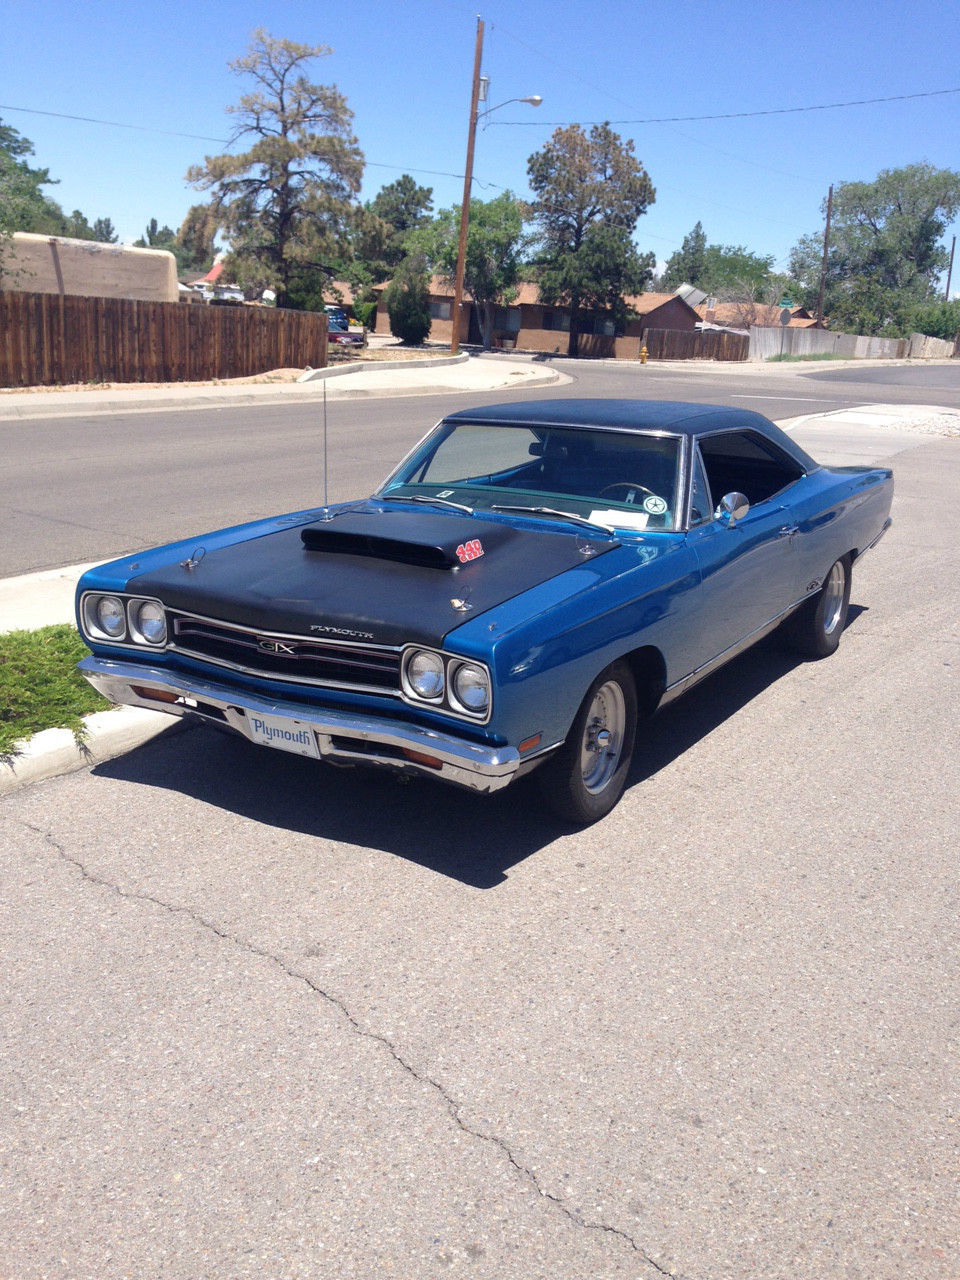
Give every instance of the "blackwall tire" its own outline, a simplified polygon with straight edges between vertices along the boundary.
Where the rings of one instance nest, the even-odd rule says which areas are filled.
[[[635,680],[626,662],[616,662],[604,670],[591,685],[579,709],[568,736],[562,747],[536,774],[542,794],[553,811],[564,820],[578,826],[585,826],[606,816],[615,806],[623,793],[632,758],[637,722],[637,698]]]
[[[818,659],[830,656],[837,651],[847,618],[851,587],[851,571],[849,558],[843,557],[832,565],[819,592],[805,603],[788,621],[787,632],[793,648],[808,658]]]

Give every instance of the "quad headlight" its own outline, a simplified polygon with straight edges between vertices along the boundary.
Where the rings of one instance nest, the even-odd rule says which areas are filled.
[[[113,596],[103,596],[96,599],[95,610],[95,616],[98,627],[107,638],[114,639],[120,639],[124,637],[126,630],[126,616],[124,606],[121,600]]]
[[[135,639],[141,638],[149,644],[159,646],[165,643],[167,636],[166,618],[162,606],[156,601],[149,600],[141,602],[131,602],[131,628]]]
[[[485,669],[472,663],[463,663],[456,668],[452,684],[452,693],[457,702],[467,710],[475,714],[481,714],[486,711],[489,704],[490,693],[489,676]]]
[[[405,669],[406,680],[410,690],[416,697],[430,701],[439,700],[443,695],[445,683],[444,662],[438,654],[427,650],[417,650],[409,655]]]
[[[84,634],[88,639],[154,648],[162,648],[167,644],[168,632],[165,612],[161,602],[154,599],[121,596],[107,593],[87,592],[81,598],[80,617]]]
[[[490,675],[485,666],[436,651],[411,647],[405,651],[401,668],[401,688],[404,698],[410,703],[427,703],[437,708],[484,723],[490,714],[491,694]]]

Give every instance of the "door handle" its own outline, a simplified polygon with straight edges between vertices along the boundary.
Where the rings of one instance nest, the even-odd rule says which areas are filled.
[[[784,525],[778,531],[778,538],[792,537],[799,532],[799,526],[795,525]]]

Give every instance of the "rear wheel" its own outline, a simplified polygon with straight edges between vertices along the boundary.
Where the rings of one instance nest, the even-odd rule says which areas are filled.
[[[562,818],[577,825],[585,825],[597,821],[611,811],[622,795],[630,765],[636,732],[637,714],[636,686],[630,669],[625,662],[616,662],[599,675],[586,694],[565,743],[537,773],[542,793],[553,810]]]
[[[851,572],[848,558],[844,557],[834,563],[818,593],[804,603],[788,622],[788,631],[791,642],[798,651],[810,658],[823,658],[831,655],[837,650],[847,617],[851,586]]]

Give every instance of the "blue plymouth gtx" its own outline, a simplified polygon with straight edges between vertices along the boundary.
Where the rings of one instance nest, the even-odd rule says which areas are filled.
[[[717,406],[625,400],[554,399],[465,410],[442,419],[371,498],[257,521],[120,559],[85,573],[77,589],[77,621],[92,654],[79,664],[86,678],[110,700],[192,717],[235,731],[255,743],[339,764],[365,764],[418,773],[490,793],[534,768],[552,808],[571,823],[588,824],[611,811],[626,783],[639,715],[645,718],[777,626],[809,657],[824,657],[836,650],[847,616],[852,566],[887,529],[894,481],[887,468],[822,468],[788,436],[759,414]]]

